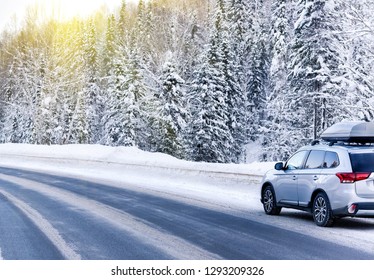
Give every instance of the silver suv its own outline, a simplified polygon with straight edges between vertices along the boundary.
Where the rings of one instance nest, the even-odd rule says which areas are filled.
[[[290,157],[286,163],[280,162],[275,165],[275,169],[267,172],[262,180],[261,199],[266,214],[273,215],[278,215],[283,207],[299,209],[311,212],[315,223],[319,226],[331,226],[335,218],[349,216],[355,216],[360,210],[374,210],[374,123],[356,122],[346,122],[333,125],[321,135],[322,141],[313,141],[311,145],[303,147]]]

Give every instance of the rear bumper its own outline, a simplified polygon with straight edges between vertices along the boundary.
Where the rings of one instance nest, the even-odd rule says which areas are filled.
[[[374,203],[357,203],[357,205],[360,211],[361,210],[374,210]]]
[[[369,210],[374,211],[374,202],[358,202],[356,203],[352,203],[342,208],[334,209],[333,211],[333,215],[336,216],[354,216],[361,210],[367,211]]]

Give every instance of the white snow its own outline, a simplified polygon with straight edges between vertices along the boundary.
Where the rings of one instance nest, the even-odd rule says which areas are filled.
[[[61,174],[80,177],[88,180],[103,181],[118,187],[122,186],[127,188],[132,187],[138,190],[145,189],[149,192],[155,192],[159,195],[171,195],[176,196],[180,199],[202,201],[221,207],[232,208],[233,202],[239,209],[247,209],[249,203],[260,204],[258,189],[251,186],[258,185],[262,175],[268,170],[273,168],[274,163],[265,163],[253,162],[249,164],[220,164],[187,162],[164,154],[145,152],[133,147],[112,147],[97,145],[53,145],[49,146],[20,144],[0,144],[0,166],[14,167],[40,171],[46,171]]]
[[[108,184],[114,187],[130,189],[172,199],[190,204],[228,213],[302,234],[320,238],[334,243],[369,252],[374,251],[373,233],[374,219],[342,219],[339,226],[331,228],[320,228],[315,225],[310,215],[301,211],[284,209],[280,217],[269,216],[264,214],[260,200],[260,184],[261,176],[268,170],[273,168],[274,163],[263,163],[255,162],[248,164],[220,164],[198,163],[179,160],[164,154],[144,152],[135,148],[111,147],[96,145],[36,146],[36,145],[2,144],[0,148],[0,166],[16,167],[82,178],[91,181]],[[64,199],[64,195],[53,192],[60,199]]]
[[[208,172],[222,173],[221,176],[239,175],[246,176],[250,175],[261,176],[268,170],[273,168],[274,163],[260,163],[255,161],[249,164],[218,164],[195,162],[190,162],[177,159],[171,156],[159,153],[153,153],[145,152],[133,147],[111,147],[99,145],[53,145],[49,146],[22,144],[0,144],[0,165],[4,165],[43,170],[60,171],[62,166],[66,167],[72,165],[67,163],[75,163],[79,164],[83,163],[91,165],[98,164],[102,172],[111,171],[111,164],[127,166],[144,166],[154,169],[171,169],[187,171]],[[78,166],[73,166],[74,170]],[[256,154],[254,151],[251,155]],[[54,163],[52,166],[51,161]]]
[[[145,152],[135,148],[111,147],[96,145],[43,146],[20,144],[0,144],[0,166],[20,168],[82,178],[88,180],[109,184],[115,187],[131,189],[201,206],[232,212],[247,208],[249,203],[253,205],[260,205],[257,188],[248,189],[253,182],[258,183],[262,173],[272,165],[267,163],[262,164],[256,163],[239,165],[231,164],[220,164],[198,163],[180,160],[164,154]],[[167,249],[167,253],[178,258],[214,259],[219,258],[185,241],[158,231],[136,220],[129,215],[96,202],[50,186],[16,177],[0,174],[0,179],[19,184],[28,189],[39,192],[89,212],[119,227],[126,225],[125,229],[133,231],[142,238]],[[12,201],[26,209],[26,205],[11,198]],[[164,246],[171,243],[178,246]],[[51,228],[46,232],[54,232]]]

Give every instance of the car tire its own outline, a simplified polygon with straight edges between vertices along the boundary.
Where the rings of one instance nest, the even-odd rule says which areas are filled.
[[[262,195],[262,201],[265,213],[268,215],[279,215],[281,211],[281,207],[278,207],[276,204],[276,200],[274,191],[272,187],[270,186],[268,186],[263,190]]]
[[[334,222],[334,218],[332,212],[329,200],[326,194],[322,192],[318,193],[313,202],[312,212],[313,218],[317,226],[326,227],[332,226]]]

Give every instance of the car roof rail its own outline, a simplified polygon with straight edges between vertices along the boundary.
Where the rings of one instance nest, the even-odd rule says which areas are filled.
[[[314,145],[320,144],[320,140],[314,140],[311,142],[311,146],[316,146]]]
[[[328,141],[328,145],[331,146],[332,146],[337,143],[339,142],[337,141]]]

